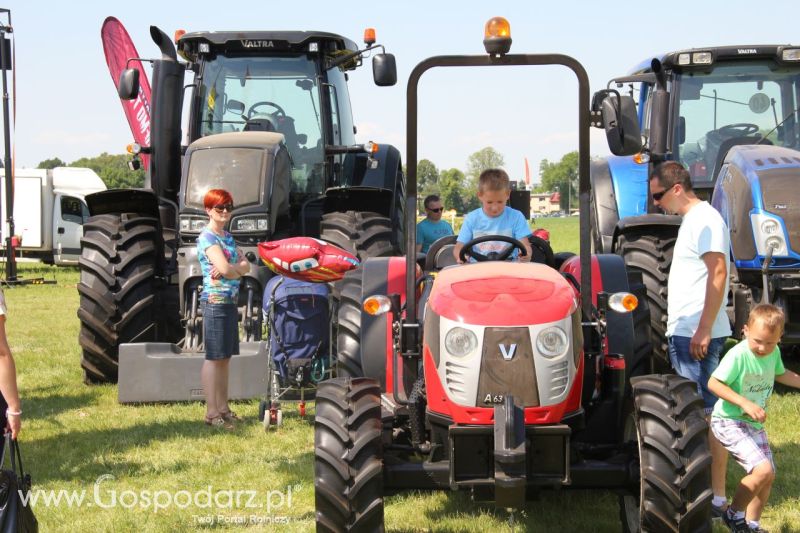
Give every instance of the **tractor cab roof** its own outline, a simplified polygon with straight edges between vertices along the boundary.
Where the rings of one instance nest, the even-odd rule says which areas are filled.
[[[322,52],[332,56],[342,53],[356,52],[358,48],[355,42],[337,34],[315,31],[216,31],[212,32],[197,32],[185,33],[178,39],[177,46],[182,56],[191,61],[196,61],[200,54],[233,53],[250,53],[256,55],[269,55],[290,52]],[[201,46],[208,46],[205,51]]]
[[[686,49],[665,53],[657,57],[665,68],[692,69],[702,68],[706,69],[715,62],[722,61],[764,59],[774,59],[783,64],[793,64],[800,67],[800,60],[786,61],[783,56],[784,50],[797,50],[797,46],[787,44],[783,45],[739,45],[715,46]],[[632,75],[652,72],[652,57],[649,57],[636,66],[630,73]],[[694,63],[695,54],[702,54],[709,53],[701,62]]]

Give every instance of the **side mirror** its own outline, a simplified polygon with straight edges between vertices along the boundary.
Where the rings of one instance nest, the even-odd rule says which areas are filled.
[[[632,97],[612,93],[602,100],[600,108],[609,148],[613,154],[621,156],[634,155],[642,149],[642,142],[635,103]]]
[[[235,114],[242,115],[244,114],[245,106],[243,102],[233,99],[229,99],[226,105],[226,111],[231,112]]]
[[[396,84],[397,80],[397,71],[395,58],[393,54],[383,53],[374,55],[372,62],[374,83],[379,86],[392,86]]]
[[[130,68],[122,71],[119,79],[118,88],[118,94],[121,99],[126,100],[133,100],[138,97],[139,89],[139,73],[138,69]]]

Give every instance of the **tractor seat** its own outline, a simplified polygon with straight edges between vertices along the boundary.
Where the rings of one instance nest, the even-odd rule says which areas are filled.
[[[449,235],[438,239],[430,246],[425,259],[424,271],[440,270],[448,266],[452,266],[458,264],[453,255],[453,251],[457,239],[457,235]]]
[[[247,120],[244,126],[243,131],[256,131],[275,132],[276,130],[274,124],[271,119],[264,116],[256,116]]]

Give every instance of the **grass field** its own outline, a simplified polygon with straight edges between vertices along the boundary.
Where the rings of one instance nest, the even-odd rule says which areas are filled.
[[[298,419],[294,406],[285,405],[284,427],[266,435],[257,419],[258,400],[238,403],[234,408],[247,419],[243,427],[231,434],[216,431],[202,424],[203,407],[200,403],[185,404],[125,406],[116,403],[116,386],[84,386],[79,365],[77,270],[20,265],[21,277],[45,276],[58,284],[5,288],[9,310],[8,337],[17,361],[24,413],[21,443],[26,467],[32,474],[35,489],[42,489],[34,508],[43,531],[149,531],[238,530],[246,526],[249,531],[314,531],[313,464],[313,415],[307,420]],[[485,531],[612,532],[620,530],[614,493],[564,490],[544,493],[515,516],[472,503],[465,494],[413,492],[386,499],[386,526],[389,531],[481,532]],[[763,524],[772,531],[800,531],[800,443],[800,394],[780,390],[771,401],[768,424],[778,467],[778,477]],[[577,232],[577,219],[542,219],[536,224],[550,230],[555,242],[569,232]],[[729,495],[741,473],[736,465],[730,465]],[[45,496],[62,498],[47,504]],[[715,532],[725,531],[718,523]]]

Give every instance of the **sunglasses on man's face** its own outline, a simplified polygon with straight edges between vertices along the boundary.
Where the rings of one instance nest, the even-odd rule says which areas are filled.
[[[661,201],[665,194],[674,188],[674,184],[673,186],[667,189],[658,192],[652,193],[652,199],[655,201]]]
[[[232,212],[234,208],[234,204],[224,204],[220,205],[216,205],[212,208],[218,213],[222,213],[223,211]]]
[[[440,208],[428,208],[428,210],[435,213],[437,212],[441,212],[443,211],[443,207],[438,207]]]

